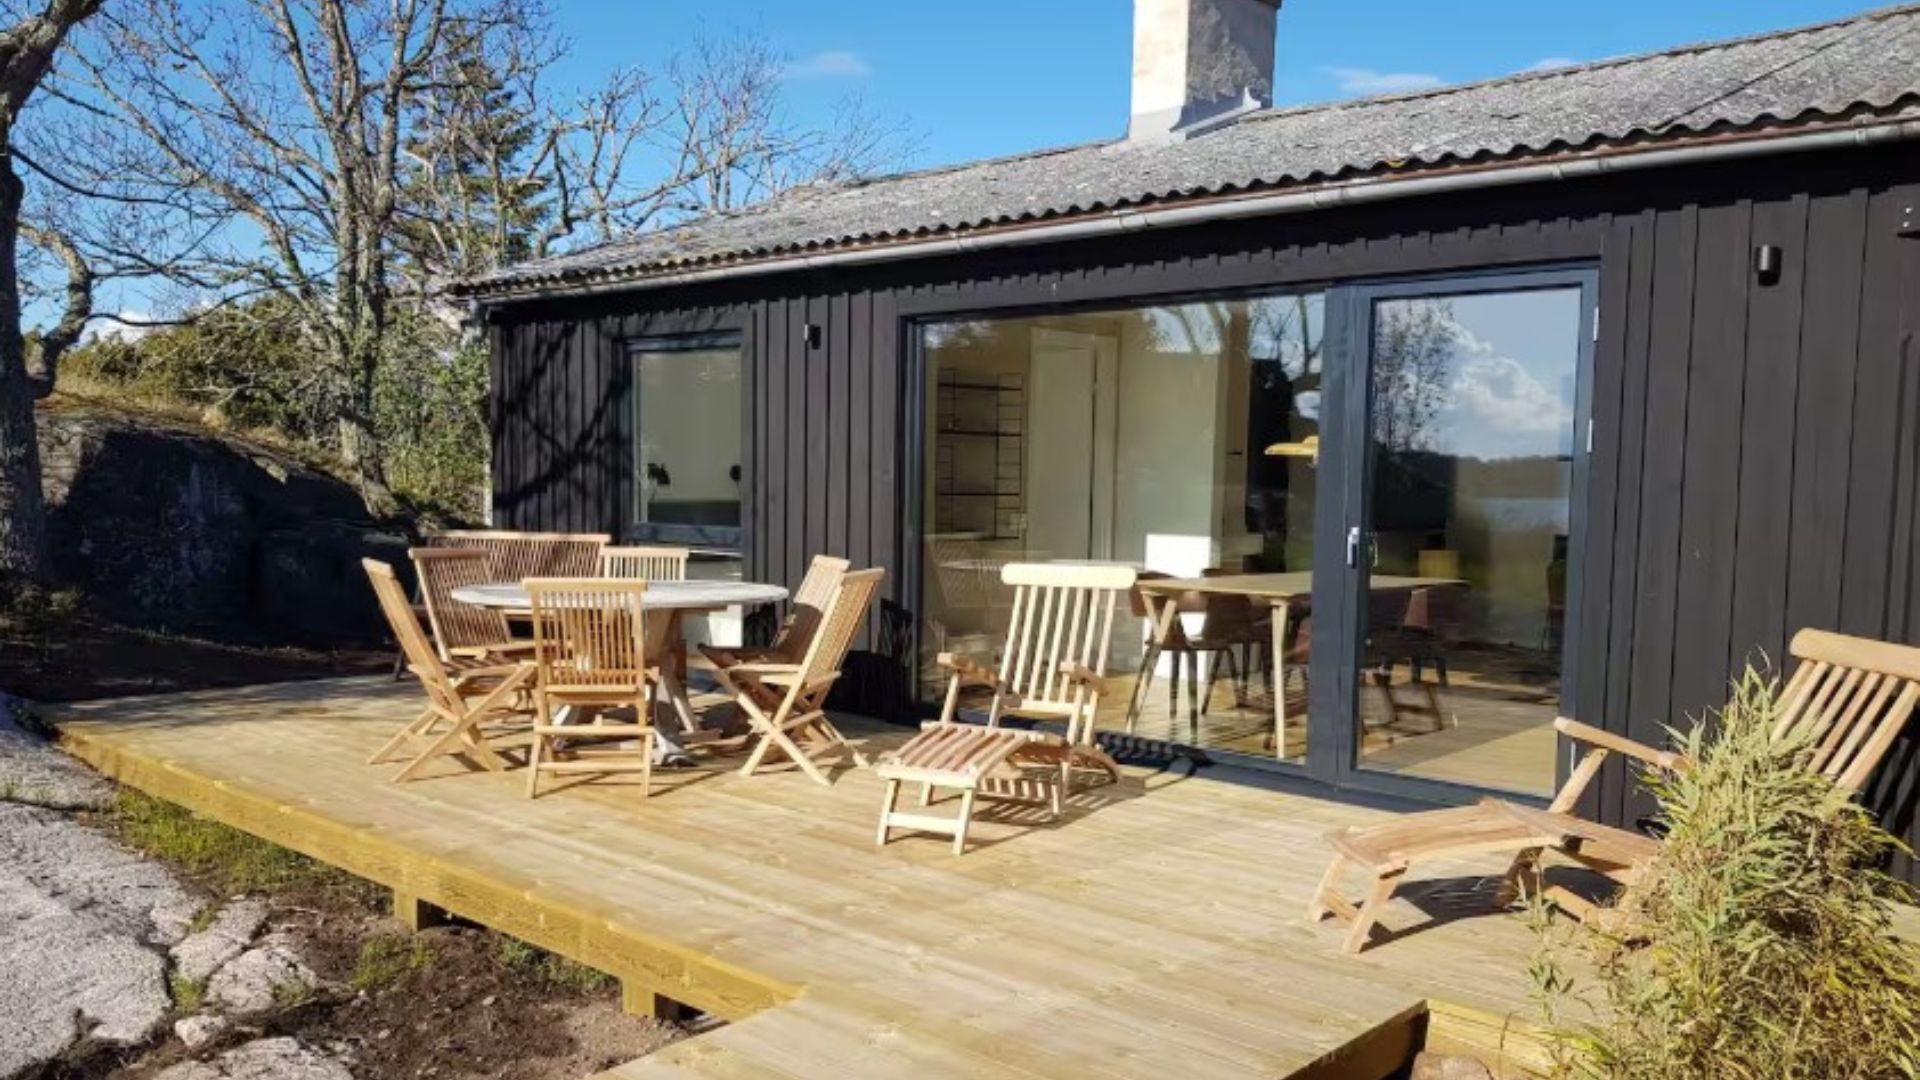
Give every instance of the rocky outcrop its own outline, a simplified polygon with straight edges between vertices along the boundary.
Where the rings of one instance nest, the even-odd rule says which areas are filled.
[[[106,779],[56,749],[27,726],[29,714],[26,702],[0,689],[0,801],[60,810],[100,810],[113,804],[114,788]]]
[[[281,453],[213,433],[103,410],[70,406],[40,411],[39,429],[56,569],[62,579],[130,621],[143,625],[221,635],[244,629],[299,643],[372,640],[381,636],[378,613],[357,562],[366,555],[404,564],[405,535],[370,519],[352,487]]]
[[[313,1050],[290,1036],[253,1040],[204,1062],[194,1061],[180,1063],[158,1073],[154,1080],[354,1080],[351,1073],[336,1057]]]
[[[303,960],[291,939],[282,934],[270,934],[257,945],[240,953],[213,972],[207,983],[207,1001],[226,1011],[240,1015],[263,1012],[304,998],[319,986],[319,979]]]
[[[159,1031],[170,1011],[163,947],[182,938],[199,905],[163,868],[134,854],[63,813],[32,806],[0,802],[0,973],[0,1077],[11,1077],[59,1056],[82,1039],[121,1046],[139,1045]]]
[[[171,949],[176,977],[202,984],[229,962],[245,951],[264,925],[268,914],[265,902],[258,899],[241,899],[224,907],[204,929],[189,935]]]

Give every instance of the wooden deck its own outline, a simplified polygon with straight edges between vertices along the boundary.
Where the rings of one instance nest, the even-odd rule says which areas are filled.
[[[874,847],[880,784],[868,771],[841,771],[830,789],[789,773],[751,778],[705,770],[658,774],[652,799],[627,786],[579,786],[528,802],[521,776],[443,771],[401,786],[362,759],[416,708],[418,688],[373,680],[340,680],[62,706],[55,716],[71,751],[124,782],[377,881],[395,890],[621,976],[636,1007],[658,994],[734,1021],[605,1075],[612,1077],[1305,1077],[1377,1077],[1408,1045],[1430,999],[1523,1023],[1534,1016],[1526,967],[1534,938],[1519,918],[1485,911],[1497,857],[1444,866],[1434,884],[1404,888],[1385,922],[1405,932],[1356,958],[1339,954],[1336,927],[1306,925],[1301,913],[1328,854],[1318,837],[1329,828],[1383,817],[1382,811],[1256,786],[1131,769],[1122,785],[1080,794],[1064,821],[1044,824],[1018,811],[987,811],[977,830],[979,849],[956,859],[942,840],[910,838]],[[851,729],[873,750],[901,737],[900,729]]]

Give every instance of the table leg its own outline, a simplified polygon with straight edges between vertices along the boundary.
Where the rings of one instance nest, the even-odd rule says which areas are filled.
[[[1163,604],[1151,593],[1142,592],[1142,597],[1147,607],[1153,630],[1143,656],[1126,717],[1126,730],[1130,735],[1134,732],[1152,684],[1154,671],[1175,617],[1177,605],[1172,597],[1166,597]]]
[[[1285,662],[1286,654],[1285,643],[1288,626],[1289,606],[1285,599],[1274,599],[1272,603],[1271,631],[1273,656],[1272,661],[1274,685],[1274,736],[1276,760],[1285,760],[1285,737],[1287,689]]]

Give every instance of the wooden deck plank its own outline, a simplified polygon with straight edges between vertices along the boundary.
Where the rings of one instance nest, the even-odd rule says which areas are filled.
[[[1476,909],[1504,861],[1495,856],[1442,865],[1388,909],[1388,926],[1417,928],[1356,958],[1338,953],[1339,928],[1308,925],[1300,915],[1329,854],[1320,838],[1328,829],[1380,820],[1381,811],[1228,783],[1129,769],[1120,784],[1079,794],[1061,822],[1009,807],[981,815],[977,849],[958,859],[937,839],[871,843],[881,784],[867,771],[841,771],[830,789],[792,773],[751,778],[706,771],[660,773],[653,798],[624,785],[585,785],[527,801],[519,776],[463,772],[451,762],[416,782],[396,786],[362,760],[414,708],[416,689],[375,680],[332,681],[63,706],[55,712],[70,750],[126,782],[735,1022],[602,1075],[606,1077],[956,1077],[1335,1076],[1359,1054],[1377,1058],[1402,1042],[1429,998],[1446,998],[1502,1018],[1534,1019],[1527,963],[1535,942],[1520,919]],[[908,733],[848,725],[878,749]]]

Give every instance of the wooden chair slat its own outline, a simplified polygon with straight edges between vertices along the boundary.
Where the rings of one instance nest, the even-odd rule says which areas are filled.
[[[444,661],[464,653],[484,653],[512,646],[512,635],[505,616],[499,610],[463,603],[452,596],[454,589],[497,581],[491,557],[480,549],[444,547],[411,548],[409,555],[415,566],[421,592],[440,656]]]
[[[662,675],[649,648],[649,617],[644,608],[646,581],[591,577],[557,578],[526,578],[536,645],[536,701],[539,719],[529,752],[528,796],[538,797],[543,775],[638,772],[643,797],[649,794],[655,741],[651,710]],[[631,709],[633,721],[558,724],[559,710]],[[593,749],[593,768],[579,758],[582,749]],[[634,748],[605,746],[608,740],[638,743]]]
[[[486,551],[492,562],[493,580],[518,582],[535,576],[584,578],[598,574],[599,552],[611,542],[607,534],[583,533],[547,533],[500,530],[446,530],[431,538],[431,546],[471,547]]]
[[[598,556],[599,573],[601,577],[658,581],[685,581],[691,550],[683,547],[647,546],[603,547]]]

